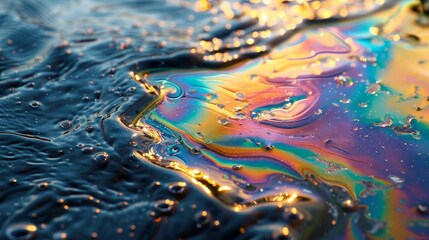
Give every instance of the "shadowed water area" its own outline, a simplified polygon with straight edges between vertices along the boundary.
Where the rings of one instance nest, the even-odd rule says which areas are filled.
[[[376,239],[427,239],[429,235],[429,186],[429,19],[419,1],[359,0],[282,1],[270,0],[187,1],[49,0],[1,0],[0,5],[0,239]]]

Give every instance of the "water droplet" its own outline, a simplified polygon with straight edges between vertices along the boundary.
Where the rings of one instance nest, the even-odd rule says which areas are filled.
[[[394,183],[399,184],[404,182],[404,179],[400,178],[400,177],[390,174],[388,176],[390,180]]]
[[[322,114],[323,112],[323,110],[322,109],[318,109],[314,112],[315,116],[316,114],[317,116]]]
[[[181,149],[177,146],[175,145],[171,147],[170,148],[169,150],[170,154],[175,154],[179,152],[180,150]]]
[[[64,120],[58,123],[58,125],[63,129],[70,129],[68,128],[72,127],[72,122],[69,120]]]
[[[352,101],[349,99],[340,99],[340,102],[344,104],[348,104]]]
[[[199,148],[192,148],[191,151],[191,153],[197,155],[195,154],[200,154],[200,152],[201,152]]]
[[[337,76],[336,78],[335,76],[335,81],[336,81],[338,85],[343,86],[352,86],[354,83],[352,79],[348,76]]]
[[[232,169],[237,171],[242,169],[242,165],[234,165],[233,164]]]
[[[429,209],[428,206],[422,204],[418,204],[416,208],[417,213],[422,214],[420,215],[425,215],[429,213]]]
[[[178,195],[182,195],[186,190],[186,183],[184,182],[176,182],[178,183],[173,183],[168,186],[168,190],[173,194]]]
[[[362,102],[358,104],[358,106],[364,108],[368,107],[368,104],[364,102]]]
[[[95,98],[96,100],[100,99],[101,95],[101,92],[99,91],[95,91],[94,96],[95,94]]]
[[[266,144],[268,145],[265,145],[264,149],[265,147],[265,150],[270,151],[274,149],[274,146],[270,144]]]
[[[239,100],[245,100],[245,94],[241,92],[237,92],[236,95],[236,99]]]
[[[381,88],[379,84],[372,84],[368,86],[366,90],[368,92],[366,93],[372,94],[376,94],[380,89]]]
[[[246,113],[238,113],[233,117],[236,119],[241,120],[246,118]]]
[[[35,234],[36,234],[37,228],[35,225],[26,223],[17,223],[9,226],[6,230],[6,235],[8,239],[13,240],[28,240],[34,238]]]
[[[39,184],[38,183],[38,188],[41,190],[45,190],[49,187],[49,183],[47,182],[43,182]]]
[[[385,116],[383,121],[378,123],[374,123],[373,125],[377,127],[388,127],[392,126],[393,122],[392,117],[391,119],[390,115],[387,115]]]
[[[95,149],[91,146],[86,147],[82,148],[82,150],[81,151],[86,154],[92,153],[94,150]]]
[[[17,179],[15,178],[13,178],[9,180],[9,183],[12,184],[16,184],[17,183]]]
[[[408,116],[403,126],[397,126],[392,128],[396,134],[408,134],[412,135],[415,139],[420,139],[420,132],[416,130],[412,129],[412,128],[411,124],[414,119],[415,121],[415,117],[411,116]]]
[[[110,157],[109,156],[106,152],[98,152],[100,153],[96,153],[93,158],[94,161],[99,164],[106,164],[109,160]]]
[[[255,81],[253,80],[258,80],[258,78],[259,78],[257,74],[251,74],[250,76],[250,80]]]
[[[211,218],[212,218],[210,213],[206,211],[201,211],[195,215],[196,227],[198,228],[202,228],[207,225],[211,222]]]
[[[218,124],[219,122],[222,126],[226,126],[230,124],[231,123],[228,119],[222,118],[221,117],[218,121]]]
[[[167,199],[163,200],[160,200],[156,202],[155,203],[155,208],[158,212],[166,214],[171,213],[172,213],[175,207],[176,203],[174,201]]]
[[[94,127],[92,126],[87,126],[86,130],[89,134],[90,133],[93,131]]]
[[[204,137],[204,136],[201,132],[197,132],[197,136],[203,139]]]
[[[36,101],[31,101],[30,104],[31,107],[33,108],[37,108],[42,104],[40,102]]]
[[[288,101],[287,101],[283,107],[283,109],[290,109],[292,107],[293,103]]]
[[[357,205],[355,202],[349,199],[345,200],[344,200],[341,205],[343,210],[343,211],[347,212],[351,212],[356,211],[358,206]]]

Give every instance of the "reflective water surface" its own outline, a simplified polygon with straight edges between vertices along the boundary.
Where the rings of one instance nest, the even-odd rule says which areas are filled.
[[[92,0],[82,1],[2,0],[0,7],[0,239],[348,239],[427,239],[429,235],[429,146],[429,19],[417,1],[361,0],[279,1],[275,0],[147,1]]]

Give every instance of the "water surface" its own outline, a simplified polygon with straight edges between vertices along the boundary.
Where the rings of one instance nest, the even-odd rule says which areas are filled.
[[[64,1],[22,1],[4,0],[0,7],[0,239],[363,239],[425,239],[429,237],[428,206],[429,143],[428,26],[417,2],[377,0],[358,1],[276,1],[272,0],[228,1]]]

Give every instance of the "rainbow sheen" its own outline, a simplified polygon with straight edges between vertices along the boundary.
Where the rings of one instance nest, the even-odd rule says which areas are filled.
[[[330,214],[329,221],[344,239],[388,238],[403,239],[407,238],[422,239],[428,237],[428,217],[415,212],[417,204],[428,202],[429,144],[429,28],[416,24],[419,16],[412,11],[409,3],[405,2],[364,17],[330,24],[318,23],[317,28],[301,27],[287,39],[264,56],[225,68],[188,70],[170,69],[160,72],[146,72],[133,76],[144,83],[144,87],[151,90],[153,106],[142,110],[133,123],[126,123],[136,131],[136,155],[164,167],[178,171],[200,184],[207,194],[212,194],[236,212],[274,202],[296,207],[310,198],[316,209],[306,206],[301,208],[312,213],[304,216],[322,214],[324,196],[301,182],[310,182],[323,188],[336,187],[345,191],[344,199],[350,198],[358,204],[358,210],[350,213]],[[331,203],[338,208],[342,200]]]

